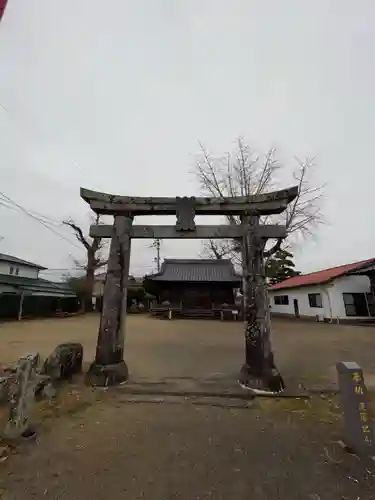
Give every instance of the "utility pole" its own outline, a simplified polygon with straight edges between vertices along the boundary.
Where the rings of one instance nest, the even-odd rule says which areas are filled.
[[[151,247],[156,249],[156,253],[157,253],[156,257],[154,259],[157,265],[157,272],[160,272],[160,245],[161,247],[160,239],[154,239],[153,243],[151,246]]]

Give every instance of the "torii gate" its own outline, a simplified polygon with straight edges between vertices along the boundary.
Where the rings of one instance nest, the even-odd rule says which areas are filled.
[[[95,358],[88,371],[88,381],[93,385],[112,385],[128,380],[128,368],[123,358],[125,331],[127,287],[132,238],[174,239],[235,238],[242,241],[243,282],[245,337],[245,363],[241,370],[240,380],[256,392],[262,391],[279,392],[284,388],[284,383],[274,364],[270,340],[270,322],[264,272],[263,253],[267,239],[272,238],[280,239],[286,237],[286,228],[280,225],[259,225],[260,216],[282,213],[298,194],[298,186],[287,189],[247,197],[225,198],[191,197],[163,198],[159,197],[153,198],[119,196],[81,188],[80,194],[96,214],[114,215],[114,225],[92,225],[89,232],[92,237],[111,238],[107,274],[104,289],[103,304]],[[204,215],[233,215],[240,216],[241,224],[235,225],[195,226],[195,214]],[[133,217],[139,215],[177,215],[176,226],[151,226],[133,225]]]

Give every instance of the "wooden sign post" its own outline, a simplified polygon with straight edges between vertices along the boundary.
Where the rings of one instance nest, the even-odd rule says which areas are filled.
[[[343,409],[345,438],[344,442],[347,447],[355,453],[361,456],[368,457],[375,457],[375,444],[373,424],[370,417],[369,410],[367,389],[364,381],[363,372],[360,366],[355,362],[340,362],[336,365],[338,373],[338,379],[342,409]]]

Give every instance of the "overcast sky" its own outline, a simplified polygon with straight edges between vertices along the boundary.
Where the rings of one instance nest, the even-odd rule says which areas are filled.
[[[373,146],[375,130],[375,0],[316,0],[312,2],[297,0],[107,0],[9,0],[0,28],[0,190],[23,207],[58,221],[70,216],[83,225],[89,225],[89,209],[79,197],[79,186],[127,195],[196,195],[200,192],[191,173],[200,140],[216,155],[229,150],[238,135],[243,135],[249,144],[262,151],[275,144],[287,166],[279,185],[288,185],[293,156],[317,155],[316,183],[328,182],[324,212],[329,223],[318,231],[315,238],[296,249],[296,264],[301,271],[309,271],[375,256],[374,192],[375,174]],[[57,226],[56,230],[70,241],[66,241],[26,215],[0,204],[0,250],[54,269],[71,268],[71,254],[80,259],[83,254],[68,231]],[[131,270],[140,275],[153,270],[151,243],[144,240],[133,243]],[[201,242],[165,241],[162,245],[162,257],[197,257]],[[160,222],[160,218],[138,218],[136,222]]]

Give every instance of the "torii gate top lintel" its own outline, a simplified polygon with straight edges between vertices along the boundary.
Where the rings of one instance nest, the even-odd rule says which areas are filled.
[[[195,213],[201,215],[262,215],[277,214],[283,212],[289,203],[295,199],[298,194],[298,186],[294,186],[290,188],[267,193],[258,194],[247,197],[229,197],[225,198],[205,197],[174,197],[132,197],[116,195],[81,188],[80,193],[81,197],[89,204],[92,210],[98,214],[117,215],[127,214],[138,215],[175,215],[181,200],[190,200]]]

